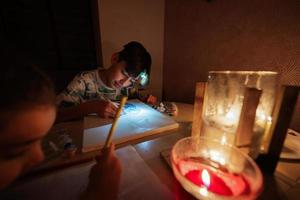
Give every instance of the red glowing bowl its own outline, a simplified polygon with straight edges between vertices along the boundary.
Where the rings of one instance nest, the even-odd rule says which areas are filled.
[[[195,197],[199,199],[212,199],[216,200],[221,199],[237,199],[242,200],[247,199],[256,199],[261,192],[263,187],[263,180],[262,175],[257,165],[250,157],[234,147],[217,141],[204,138],[193,139],[190,137],[179,140],[173,147],[171,159],[173,171],[176,178],[179,181],[183,188]]]

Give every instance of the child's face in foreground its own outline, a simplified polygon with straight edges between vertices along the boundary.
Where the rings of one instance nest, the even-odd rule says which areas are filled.
[[[10,183],[15,179],[23,172],[27,170],[36,164],[43,160],[44,156],[41,147],[41,140],[47,133],[51,127],[54,122],[56,114],[55,106],[36,106],[25,110],[1,113],[1,118],[6,117],[8,121],[0,132],[0,189],[4,188],[4,187]]]

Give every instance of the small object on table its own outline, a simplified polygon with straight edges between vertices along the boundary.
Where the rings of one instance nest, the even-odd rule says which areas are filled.
[[[153,95],[149,94],[145,94],[141,92],[139,92],[138,95],[138,99],[147,104],[152,105],[156,105],[157,103],[157,97],[156,97]]]
[[[153,105],[152,107],[162,113],[164,113],[170,116],[177,116],[178,112],[178,109],[175,103],[173,102],[161,102],[157,105]]]
[[[73,144],[69,144],[71,143],[67,144],[64,148],[64,156],[67,158],[71,158],[75,157],[77,151],[77,147]]]
[[[157,101],[157,97],[149,94],[144,96],[140,95],[139,97],[142,101],[153,107],[155,109],[162,113],[168,114],[170,116],[177,116],[178,112],[178,109],[175,103],[174,102],[170,102],[166,101],[160,102]]]
[[[59,143],[62,149],[63,149],[67,148],[65,147],[73,143],[73,141],[69,135],[67,134],[63,134],[59,136]]]
[[[59,143],[61,147],[63,150],[63,154],[65,158],[71,158],[75,156],[77,151],[77,147],[76,146],[73,142],[72,138],[67,134],[63,134],[59,136],[60,143],[59,141]]]
[[[157,97],[153,96],[154,95],[149,95],[147,98],[146,103],[150,104],[151,105],[155,105],[157,102]]]
[[[163,102],[166,108],[166,113],[170,115],[171,116],[177,116],[178,114],[178,108],[174,102]]]

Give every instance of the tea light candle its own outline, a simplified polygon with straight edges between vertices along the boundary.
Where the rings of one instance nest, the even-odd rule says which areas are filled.
[[[225,169],[219,169],[208,165],[197,163],[190,161],[181,161],[178,166],[181,173],[185,173],[184,176],[191,182],[196,185],[200,187],[205,187],[209,191],[219,195],[228,196],[236,196],[243,195],[249,193],[249,185],[245,178],[242,175],[230,173]]]
[[[199,165],[198,164],[197,169],[193,169],[184,174],[185,177],[194,184],[200,187],[204,187],[209,191],[219,195],[230,196],[236,196],[246,194],[249,192],[249,185],[245,179],[240,175],[236,174],[232,174],[228,172],[219,170],[220,169],[215,169],[212,167],[207,166],[203,165]],[[192,165],[192,163],[188,163],[184,162],[185,163],[181,163],[181,165]]]

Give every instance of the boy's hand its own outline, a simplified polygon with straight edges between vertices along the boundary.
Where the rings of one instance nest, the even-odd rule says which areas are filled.
[[[101,156],[96,156],[96,163],[91,169],[89,177],[89,184],[87,189],[85,195],[84,194],[85,199],[117,199],[121,175],[121,165],[118,159],[114,154],[114,146],[113,144],[108,148],[103,150]]]
[[[93,111],[97,113],[99,117],[106,118],[111,118],[115,117],[117,111],[117,107],[113,102],[109,101],[102,100],[99,100],[91,102],[92,103],[92,107]]]

